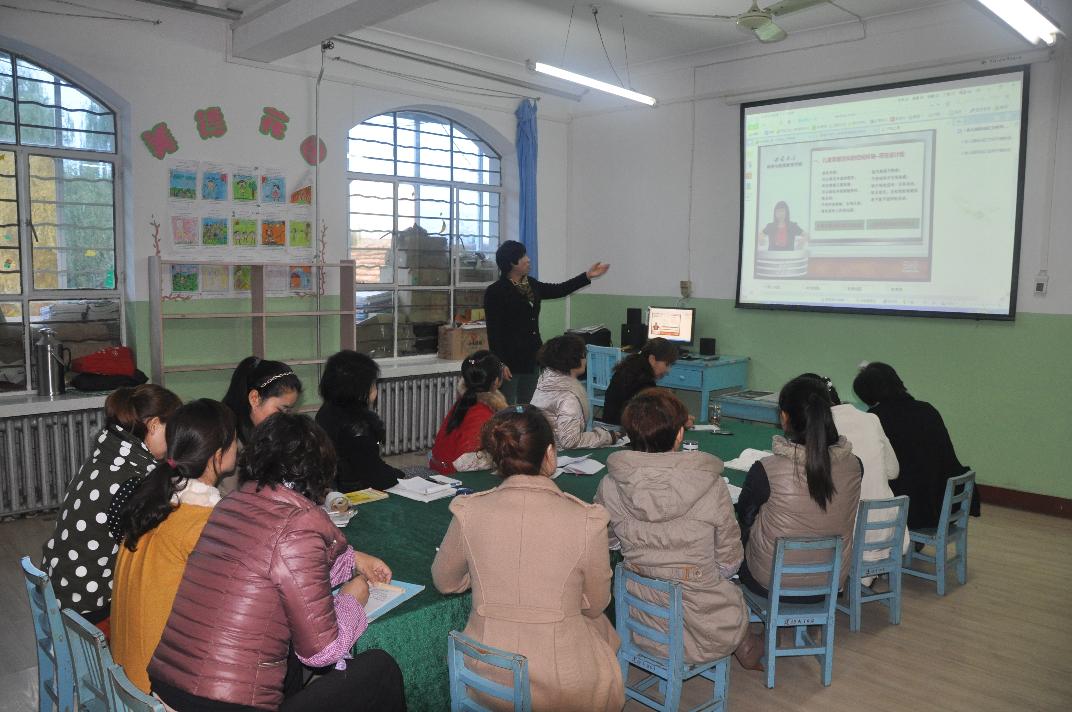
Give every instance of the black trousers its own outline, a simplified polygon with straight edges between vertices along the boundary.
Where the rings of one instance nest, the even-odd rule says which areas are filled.
[[[281,712],[406,712],[402,673],[394,659],[380,649],[366,651],[347,661],[347,670],[326,669],[323,674],[304,687],[288,688],[285,700],[280,708]],[[262,712],[256,708],[199,697],[151,678],[153,690],[172,708],[186,712]]]
[[[314,679],[299,691],[285,699],[279,712],[324,712],[328,710],[343,712],[406,712],[402,672],[393,658],[383,650],[373,649],[359,654],[352,660],[348,660],[346,670],[329,669],[326,673]]]

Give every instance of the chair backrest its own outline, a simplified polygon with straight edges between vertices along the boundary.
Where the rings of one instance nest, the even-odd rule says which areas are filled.
[[[469,694],[470,689],[512,704],[515,712],[531,712],[531,697],[528,674],[528,662],[525,656],[484,645],[457,631],[451,631],[448,640],[448,662],[452,711],[483,711],[488,709],[475,701]],[[510,687],[483,677],[466,665],[466,658],[508,671],[512,676],[512,686]]]
[[[113,709],[117,712],[165,712],[165,707],[159,700],[141,691],[125,674],[121,666],[113,665],[108,672],[114,697],[113,698],[114,704]]]
[[[34,566],[28,556],[23,556],[20,562],[24,575],[37,644],[39,674],[42,680],[49,680],[51,684],[41,686],[41,690],[53,698],[51,703],[40,700],[39,705],[41,709],[51,709],[53,704],[61,711],[74,709],[74,673],[68,641],[59,606],[51,583],[46,574]]]
[[[677,669],[683,662],[683,612],[682,595],[680,583],[645,577],[624,568],[623,563],[618,563],[615,568],[614,593],[616,624],[623,650],[630,654],[636,651],[634,635],[639,636],[668,648],[670,669]],[[628,590],[627,582],[667,596],[668,602],[665,607],[640,598]],[[651,627],[637,618],[635,611],[639,611],[655,618],[666,621],[666,632]]]
[[[827,537],[777,538],[770,590],[771,610],[775,610],[781,596],[801,597],[806,596],[828,596],[831,613],[836,603],[836,596],[840,578],[840,564],[842,541],[840,536]],[[783,585],[783,577],[799,575],[821,576],[822,582],[814,585],[797,584],[789,586]],[[808,552],[807,558],[819,560],[806,562],[794,562],[786,561],[787,552]],[[824,557],[824,552],[830,553]]]
[[[948,527],[967,528],[971,500],[975,482],[975,472],[970,470],[967,473],[947,480],[938,529],[939,532],[946,531]]]
[[[867,561],[865,565],[881,567],[886,564],[896,564],[901,560],[909,503],[909,498],[904,495],[888,499],[876,500],[860,500],[853,540],[853,552],[854,562],[859,566],[863,561],[864,551],[886,551],[886,556],[880,559]],[[874,541],[868,541],[867,533],[880,532],[880,538],[872,537]]]
[[[591,396],[595,390],[605,391],[609,385],[610,380],[613,373],[614,366],[624,358],[624,354],[620,348],[614,347],[606,347],[587,345],[587,367],[586,386]]]
[[[112,703],[113,695],[108,670],[115,665],[110,653],[104,634],[95,626],[74,610],[67,609],[63,610],[64,624],[70,646],[80,707],[100,705],[107,710]]]

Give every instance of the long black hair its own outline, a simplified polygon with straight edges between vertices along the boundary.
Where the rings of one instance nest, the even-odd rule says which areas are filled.
[[[470,408],[476,403],[478,394],[492,391],[495,387],[496,382],[502,375],[502,361],[488,350],[482,350],[469,355],[462,363],[461,371],[464,383],[464,391],[452,410],[451,416],[446,425],[446,432],[450,433],[461,425]]]
[[[368,400],[370,391],[380,374],[380,367],[370,356],[351,350],[343,350],[334,354],[327,360],[318,390],[324,401],[344,409],[367,408],[371,405]]]
[[[625,392],[634,393],[636,385],[654,380],[654,372],[649,361],[649,356],[653,356],[658,361],[672,365],[679,359],[679,350],[676,345],[664,338],[657,337],[647,341],[639,352],[628,356],[616,365],[614,370],[617,377],[630,386]]]
[[[187,480],[200,477],[215,454],[230,447],[236,436],[235,419],[230,410],[221,403],[210,399],[198,399],[182,405],[168,420],[165,433],[168,455],[166,461],[158,463],[154,470],[136,482],[124,483],[124,488],[133,487],[133,493],[117,508],[115,525],[111,528],[118,541],[134,552],[141,536],[159,526],[176,507],[172,503],[173,496],[184,487]]]
[[[821,382],[827,390],[832,406],[841,405],[842,403],[838,392],[832,381],[829,377],[810,372],[802,374],[800,377],[808,377],[813,378]]]
[[[240,477],[243,482],[256,481],[258,491],[265,487],[285,486],[321,505],[336,475],[336,454],[330,439],[324,430],[306,415],[279,412],[266,419],[254,432],[250,442],[240,457],[242,464]]]
[[[263,360],[253,356],[249,356],[240,362],[233,373],[229,387],[222,401],[235,414],[239,438],[242,443],[247,442],[254,427],[251,418],[251,407],[249,401],[249,392],[256,391],[262,400],[291,392],[302,393],[302,382],[288,365],[279,361]]]
[[[831,402],[825,383],[812,376],[804,375],[793,379],[782,388],[778,399],[779,408],[786,415],[785,432],[789,440],[805,448],[805,470],[810,497],[824,510],[836,492],[832,477],[829,448],[839,440],[831,411]]]
[[[893,367],[885,363],[879,362],[871,362],[860,370],[853,383],[853,388],[858,397],[869,407],[881,402],[911,398],[903,382]]]

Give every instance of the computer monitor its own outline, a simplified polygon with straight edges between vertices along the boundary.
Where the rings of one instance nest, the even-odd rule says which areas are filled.
[[[658,307],[650,306],[648,310],[648,339],[660,337],[672,342],[683,345],[692,345],[694,338],[694,308]]]

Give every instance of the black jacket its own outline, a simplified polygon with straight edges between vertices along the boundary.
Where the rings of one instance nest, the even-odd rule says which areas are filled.
[[[385,429],[382,421],[376,413],[364,407],[344,409],[329,403],[324,403],[316,415],[316,421],[327,433],[335,446],[337,457],[337,469],[336,488],[343,493],[370,487],[381,490],[393,487],[403,475],[401,471],[384,462],[381,456],[380,447],[385,437]]]
[[[505,275],[487,287],[484,298],[489,348],[512,371],[519,373],[530,373],[536,370],[536,353],[542,344],[539,329],[539,318],[542,299],[562,298],[592,283],[584,272],[577,276],[563,283],[543,283],[531,277],[527,278],[534,294],[534,302],[530,303]]]
[[[620,363],[614,371],[604,396],[604,403],[601,421],[608,424],[620,425],[623,410],[627,404],[636,394],[645,389],[656,386],[656,382],[654,372],[646,357],[639,354],[633,354]]]
[[[963,474],[969,469],[959,461],[941,415],[932,405],[907,396],[877,404],[868,411],[877,415],[896,455],[900,466],[900,475],[889,483],[895,496],[906,495],[910,498],[908,520],[908,528],[913,529],[936,527],[939,521],[946,483],[949,478]],[[979,512],[978,487],[973,494],[972,515]]]

